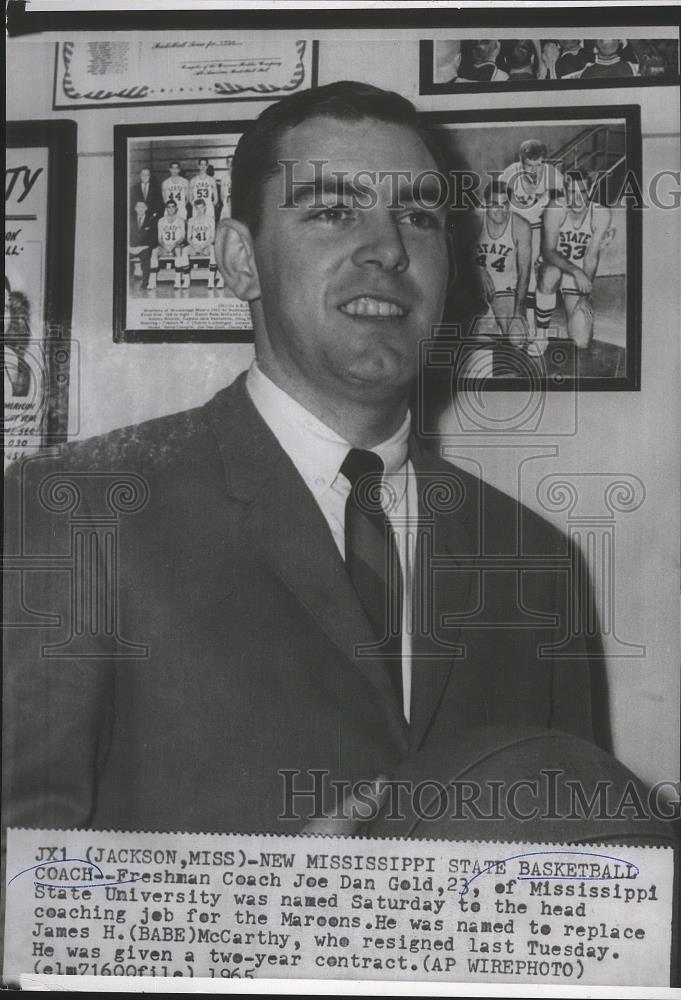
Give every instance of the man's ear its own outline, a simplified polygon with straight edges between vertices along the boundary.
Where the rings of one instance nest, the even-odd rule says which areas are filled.
[[[217,228],[214,248],[216,263],[227,287],[240,299],[250,302],[260,298],[261,292],[255,260],[252,236],[247,226],[239,221],[229,218],[221,221]]]

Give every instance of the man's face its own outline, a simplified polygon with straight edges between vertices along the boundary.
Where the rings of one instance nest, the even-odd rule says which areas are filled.
[[[596,44],[599,54],[604,57],[610,57],[617,52],[619,45],[619,40],[615,39],[610,39],[606,40],[597,40]]]
[[[544,161],[542,157],[539,157],[535,159],[523,157],[521,161],[523,170],[528,176],[529,180],[535,185],[539,182]]]
[[[313,118],[286,132],[280,143],[279,157],[296,161],[293,179],[311,186],[295,189],[295,207],[280,207],[286,198],[283,171],[269,179],[264,189],[261,226],[254,242],[266,336],[279,366],[296,385],[350,400],[387,398],[407,388],[417,375],[419,341],[432,335],[432,326],[441,319],[449,272],[444,208],[433,210],[416,205],[410,184],[394,198],[395,178],[372,182],[358,171],[407,171],[411,180],[423,171],[435,171],[437,165],[417,134],[408,128],[367,119],[355,123],[321,118]],[[360,207],[348,188],[352,178],[370,188],[376,200],[373,207]],[[315,191],[313,160],[326,159],[324,191]],[[338,191],[334,172],[345,171],[345,191]]]
[[[206,206],[204,202],[203,204],[199,204],[195,205],[196,215],[200,217],[206,215]]]
[[[140,180],[142,184],[149,183],[151,174],[149,169],[143,168],[140,172]]]
[[[512,63],[515,68],[525,67],[531,62],[533,51],[534,51],[530,43],[522,41],[521,42],[517,42],[512,51]]]
[[[578,48],[581,40],[561,40],[559,43],[561,51],[565,51],[570,52]]]
[[[489,219],[495,224],[500,225],[506,223],[508,219],[510,209],[509,198],[500,193],[496,193],[491,195],[490,199],[487,203],[486,208]]]
[[[179,164],[174,164],[170,165],[169,169],[171,176],[175,177],[179,175],[180,171]]]
[[[146,203],[143,201],[138,201],[135,205],[135,210],[138,216],[146,214]]]
[[[205,176],[207,169],[208,164],[206,160],[199,160],[198,165],[200,174]]]
[[[173,202],[169,202],[166,208],[166,213],[171,219],[177,214],[177,205]]]

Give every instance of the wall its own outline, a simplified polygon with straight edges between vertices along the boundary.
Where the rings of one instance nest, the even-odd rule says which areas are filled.
[[[544,401],[540,435],[480,433],[465,424],[472,401],[463,399],[448,409],[439,426],[447,456],[479,470],[488,480],[566,527],[566,512],[542,509],[536,490],[545,475],[605,474],[636,476],[645,486],[645,499],[635,511],[616,514],[615,631],[606,635],[614,749],[619,757],[648,781],[675,777],[678,763],[679,653],[678,554],[679,550],[678,457],[679,213],[650,207],[643,212],[643,329],[642,392],[549,394]],[[7,47],[8,119],[76,118],[79,152],[73,333],[80,346],[79,368],[72,372],[72,429],[78,438],[201,403],[247,366],[253,354],[250,345],[121,345],[112,342],[113,125],[124,122],[199,121],[255,116],[265,105],[255,102],[52,112],[55,36],[11,40]],[[337,41],[321,31],[319,83],[341,78],[358,78],[403,92],[425,110],[492,108],[491,98],[482,95],[418,96],[417,40],[396,30],[394,39],[377,43],[359,32]],[[602,103],[642,105],[644,180],[660,169],[679,170],[679,91],[670,89],[600,91]],[[529,107],[555,106],[558,121],[562,108],[593,103],[588,91],[511,94],[511,104]],[[488,428],[509,420],[522,402],[517,393],[484,393],[483,406]],[[645,646],[645,656],[630,658],[625,642]],[[601,596],[601,613],[612,595]],[[674,180],[667,178],[666,191],[674,190]],[[30,87],[15,82],[30,78]]]

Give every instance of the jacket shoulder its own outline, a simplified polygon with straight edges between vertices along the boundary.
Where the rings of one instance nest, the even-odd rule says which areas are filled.
[[[195,454],[201,447],[201,441],[209,432],[202,406],[192,409],[130,425],[79,441],[70,442],[43,454],[38,463],[45,469],[84,472],[152,471],[161,469],[185,460],[188,452]]]
[[[467,522],[481,533],[485,550],[501,552],[513,550],[526,553],[538,553],[564,555],[567,550],[567,539],[565,533],[535,510],[492,484],[485,479],[443,458],[433,450],[424,450],[422,454],[427,464],[429,474],[442,475],[445,481],[454,474],[458,482],[462,498],[460,509]]]

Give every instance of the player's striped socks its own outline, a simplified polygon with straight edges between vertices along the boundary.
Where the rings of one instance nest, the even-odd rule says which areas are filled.
[[[543,293],[537,289],[536,295],[535,318],[537,331],[540,336],[546,336],[556,304],[556,293]]]

